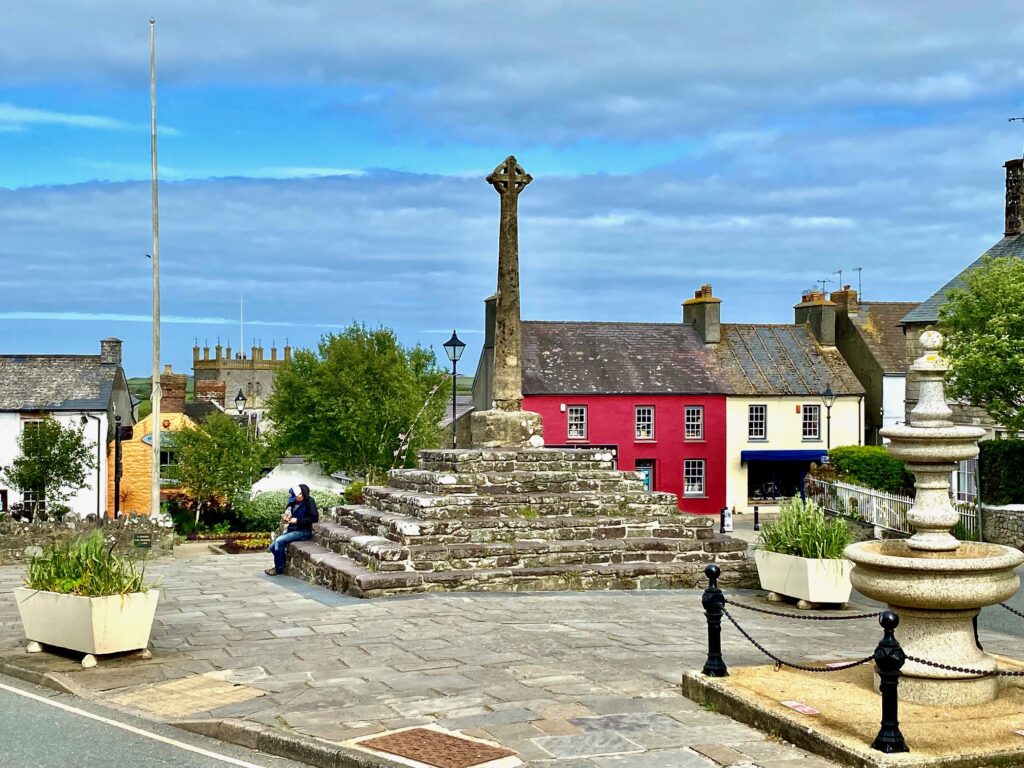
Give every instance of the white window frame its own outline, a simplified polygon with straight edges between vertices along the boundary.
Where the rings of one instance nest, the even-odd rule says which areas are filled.
[[[767,439],[767,404],[748,404],[748,440],[757,440],[759,441]],[[755,409],[759,412],[760,416],[759,420],[754,419]],[[755,428],[759,423],[760,429],[760,434],[757,434]]]
[[[704,406],[698,405],[688,405],[684,407],[684,439],[694,441],[704,441]],[[696,416],[692,420],[691,416]]]
[[[587,440],[588,430],[588,417],[586,405],[569,405],[567,408],[567,438],[570,440]],[[573,420],[574,412],[582,417],[578,424],[574,424]],[[580,433],[574,433],[574,426],[580,427]]]
[[[802,437],[804,441],[821,441],[821,406],[817,404],[804,404],[801,409],[801,415]],[[808,428],[813,424],[813,431]],[[813,419],[809,418],[813,413]]]
[[[635,406],[634,418],[635,440],[652,441],[655,439],[655,408],[653,405]],[[649,411],[649,420],[645,417]],[[641,414],[644,414],[644,418],[641,422]],[[647,434],[642,433],[646,430]]]
[[[683,464],[683,487],[684,497],[706,497],[706,461],[703,459],[684,459]]]

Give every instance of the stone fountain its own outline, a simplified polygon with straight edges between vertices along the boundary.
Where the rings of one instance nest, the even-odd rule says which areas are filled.
[[[901,617],[897,635],[906,655],[949,666],[988,672],[998,669],[997,659],[976,646],[973,621],[982,608],[1004,601],[1016,593],[1020,582],[1013,569],[1024,562],[1024,554],[1010,546],[958,541],[950,532],[960,518],[950,499],[950,474],[957,462],[977,456],[981,428],[954,425],[945,399],[944,378],[949,363],[940,356],[941,334],[927,330],[920,338],[924,354],[911,365],[921,379],[919,401],[911,413],[909,424],[883,429],[881,435],[889,439],[889,454],[904,461],[915,477],[916,498],[907,520],[916,532],[908,539],[859,542],[846,548],[845,556],[856,564],[850,579],[860,593],[885,603]],[[1000,692],[1000,678],[944,669],[908,660],[903,668],[899,688],[899,699],[918,704],[947,707],[980,704],[994,700]]]

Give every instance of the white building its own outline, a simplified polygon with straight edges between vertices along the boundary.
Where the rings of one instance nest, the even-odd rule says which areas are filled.
[[[101,340],[99,355],[0,355],[0,466],[9,466],[19,454],[18,440],[27,426],[48,416],[63,424],[81,429],[97,461],[87,486],[73,495],[68,503],[74,515],[107,515],[108,493],[108,454],[113,452],[114,418],[121,415],[123,426],[134,424],[132,403],[121,361],[121,340],[114,338]],[[0,511],[6,512],[15,503],[45,504],[46,499],[31,493],[24,495],[0,482]]]

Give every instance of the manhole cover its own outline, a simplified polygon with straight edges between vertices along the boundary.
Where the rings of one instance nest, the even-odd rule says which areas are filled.
[[[469,768],[507,757],[515,756],[515,752],[424,728],[416,728],[359,742],[361,747],[367,747],[423,763],[438,768]]]

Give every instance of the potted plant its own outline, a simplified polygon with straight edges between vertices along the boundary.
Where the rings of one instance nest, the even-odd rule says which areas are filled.
[[[147,649],[159,595],[153,584],[145,583],[144,572],[135,559],[113,555],[113,545],[107,545],[100,530],[90,535],[73,540],[51,544],[29,562],[25,586],[15,589],[16,600],[31,652],[38,652],[46,645],[77,651],[87,654],[81,663],[86,667],[96,666],[95,656]]]
[[[852,589],[850,577],[853,564],[843,556],[844,549],[851,543],[851,535],[844,521],[840,519],[827,519],[819,506],[812,501],[793,498],[783,502],[778,519],[763,526],[755,549],[755,561],[762,588],[770,592],[769,600],[784,596],[799,599],[799,607],[809,607],[813,604],[832,603],[846,604]]]

